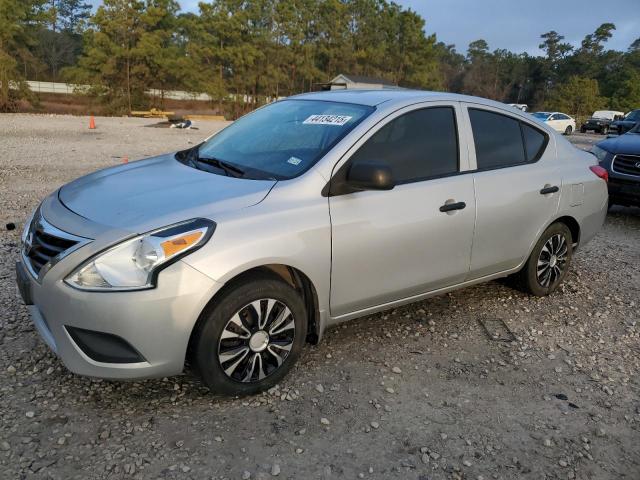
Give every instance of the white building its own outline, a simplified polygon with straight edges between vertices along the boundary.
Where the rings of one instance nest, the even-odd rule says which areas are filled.
[[[329,83],[324,85],[326,89],[334,90],[345,89],[379,89],[398,88],[398,86],[392,82],[381,78],[354,75],[340,74],[331,80]]]

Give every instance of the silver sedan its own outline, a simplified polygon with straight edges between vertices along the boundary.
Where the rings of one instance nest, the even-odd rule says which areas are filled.
[[[567,274],[574,252],[598,233],[607,211],[607,173],[591,154],[577,150],[554,131],[523,112],[500,103],[461,95],[403,90],[329,92],[300,95],[262,107],[191,149],[102,170],[65,185],[45,199],[25,225],[21,260],[17,266],[18,285],[40,335],[71,371],[88,376],[122,379],[165,376],[182,373],[186,361],[193,364],[211,390],[227,394],[250,394],[278,383],[301,355],[305,342],[319,342],[327,326],[500,277],[510,277],[514,286],[539,297],[555,291]]]

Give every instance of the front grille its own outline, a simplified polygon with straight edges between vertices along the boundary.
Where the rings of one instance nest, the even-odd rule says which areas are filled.
[[[75,239],[72,235],[67,234],[50,225],[38,214],[34,218],[29,229],[23,248],[23,252],[25,259],[29,264],[33,273],[38,276],[43,267],[54,259],[79,243],[79,239]]]
[[[612,166],[612,170],[617,173],[629,175],[640,176],[640,156],[630,155],[616,155],[613,161]]]

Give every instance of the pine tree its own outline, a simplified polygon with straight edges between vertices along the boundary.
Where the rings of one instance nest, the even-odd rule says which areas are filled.
[[[66,75],[76,83],[90,85],[88,94],[98,98],[113,112],[131,112],[134,107],[144,107],[150,104],[145,94],[146,90],[155,87],[163,91],[169,87],[178,87],[180,82],[184,56],[174,40],[174,33],[177,28],[176,16],[179,6],[175,0],[105,0],[90,20],[85,39],[84,53],[76,67],[67,70]]]
[[[35,29],[44,19],[42,9],[43,0],[0,0],[0,111],[10,111],[16,108],[18,99],[29,96],[29,90],[24,80],[26,80],[24,73],[27,69],[28,64],[36,62],[29,49],[35,42],[33,33]]]

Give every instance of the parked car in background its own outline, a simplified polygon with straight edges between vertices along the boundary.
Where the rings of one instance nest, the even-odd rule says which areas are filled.
[[[598,159],[600,166],[606,169],[609,175],[608,188],[610,205],[617,204],[627,206],[640,206],[640,122],[628,132],[622,135],[604,140],[596,144],[591,151]]]
[[[517,104],[513,103],[509,105],[520,110],[524,112],[527,112],[528,110],[528,105],[526,104]]]
[[[624,118],[624,112],[616,111],[600,110],[602,111],[595,111],[592,116],[583,123],[580,129],[581,133],[586,133],[588,131],[593,131],[605,135],[609,133],[610,124],[614,121]]]
[[[575,119],[566,114],[559,112],[536,112],[532,115],[549,126],[557,132],[567,135],[571,135],[576,129],[576,123]]]
[[[187,358],[212,391],[232,395],[259,392],[279,383],[302,353],[305,342],[317,342],[328,326],[500,277],[511,276],[515,285],[532,295],[545,296],[557,290],[569,271],[573,253],[593,238],[605,220],[607,201],[606,173],[591,154],[575,148],[549,127],[503,104],[471,96],[404,90],[339,90],[291,97],[256,110],[190,149],[101,170],[71,182],[48,196],[25,224],[20,262],[16,266],[18,286],[39,334],[71,371],[88,376],[127,379],[180,374]]]
[[[610,133],[615,134],[621,135],[629,131],[636,125],[640,122],[640,109],[636,109],[626,114],[622,119],[612,122],[610,126]]]

